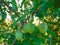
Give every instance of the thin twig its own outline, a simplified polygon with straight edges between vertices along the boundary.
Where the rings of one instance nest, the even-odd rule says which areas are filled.
[[[12,9],[9,5],[8,6],[6,2],[3,2],[5,6],[6,5],[13,13],[15,13],[18,18],[19,16],[17,12],[17,9],[16,11],[12,10]]]

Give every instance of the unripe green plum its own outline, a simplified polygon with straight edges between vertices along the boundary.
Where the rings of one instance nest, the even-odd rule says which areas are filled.
[[[31,34],[36,30],[36,26],[34,24],[30,23],[28,24],[23,27],[23,31],[27,32]]]
[[[40,32],[43,33],[47,32],[48,27],[47,24],[43,23],[41,23],[41,24],[37,26]]]
[[[15,35],[16,39],[19,40],[23,38],[23,33],[19,31],[17,31]]]

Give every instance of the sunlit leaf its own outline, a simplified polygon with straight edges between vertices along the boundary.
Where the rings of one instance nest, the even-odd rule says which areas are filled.
[[[11,4],[12,2],[12,10],[15,11],[18,9],[16,2],[16,0],[12,0]]]

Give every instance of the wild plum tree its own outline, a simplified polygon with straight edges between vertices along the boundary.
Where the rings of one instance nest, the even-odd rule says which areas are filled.
[[[60,43],[60,0],[0,0],[0,43],[5,45],[7,43],[9,45],[60,45],[59,41]],[[7,16],[8,15],[10,16]]]

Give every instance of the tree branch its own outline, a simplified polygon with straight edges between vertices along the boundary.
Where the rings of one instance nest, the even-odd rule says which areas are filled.
[[[18,13],[17,12],[17,11],[12,10],[10,6],[6,4],[8,3],[4,2],[2,3],[7,6],[12,12],[16,14],[17,17],[19,17]]]

